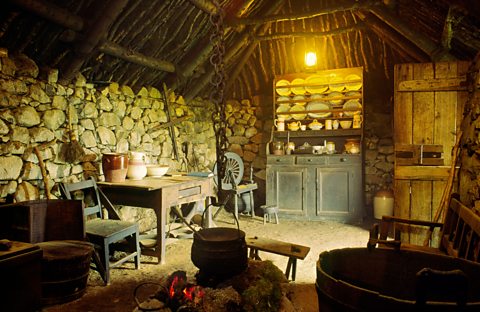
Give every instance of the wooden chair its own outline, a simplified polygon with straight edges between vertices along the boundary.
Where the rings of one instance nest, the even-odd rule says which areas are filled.
[[[451,256],[476,262],[480,262],[480,216],[460,202],[458,194],[452,194],[449,203],[445,218],[445,223],[440,223],[385,216],[382,219],[380,226],[375,225],[370,233],[370,238],[368,244],[369,247],[375,247],[378,243],[378,247],[383,248],[407,249],[433,253],[447,254]],[[401,232],[398,225],[412,225],[427,226],[432,233],[434,228],[440,228],[440,236],[439,247],[424,246],[420,245],[408,244],[401,242]],[[394,232],[394,239],[388,239],[388,235],[393,226]]]
[[[75,183],[61,183],[62,192],[69,199],[75,198],[79,191],[84,192],[79,196],[83,196],[85,224],[87,237],[89,241],[95,245],[97,258],[95,264],[106,285],[110,283],[110,269],[117,267],[134,258],[136,270],[140,267],[140,257],[141,253],[139,243],[139,231],[137,223],[103,218],[102,203],[113,206],[108,200],[98,187],[94,179],[91,179]],[[126,255],[112,264],[110,261],[110,255],[114,250],[113,245],[127,241]]]

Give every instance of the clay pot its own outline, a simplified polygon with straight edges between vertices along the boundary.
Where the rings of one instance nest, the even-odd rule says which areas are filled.
[[[102,159],[102,166],[105,177],[105,182],[124,182],[125,180],[128,168],[128,155],[120,153],[104,153]]]

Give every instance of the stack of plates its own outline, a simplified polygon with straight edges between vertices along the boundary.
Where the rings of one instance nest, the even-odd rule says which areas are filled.
[[[305,108],[304,105],[299,105],[297,104],[290,108],[290,112],[292,117],[296,120],[303,120],[306,116],[307,114],[303,113],[305,112]],[[293,112],[302,112],[302,114],[296,113]]]
[[[295,78],[291,83],[291,90],[294,94],[299,95],[304,95],[305,93],[305,83],[304,79],[299,78]]]
[[[356,91],[360,90],[362,86],[361,77],[357,75],[353,74],[352,74],[345,77],[345,82],[346,80],[345,86],[346,90],[351,91]],[[351,81],[353,82],[348,82]]]
[[[332,76],[329,83],[329,89],[332,91],[339,92],[343,91],[345,87],[345,83],[344,83],[342,78],[337,76]]]
[[[322,93],[328,90],[328,82],[326,77],[314,74],[308,77],[305,82],[308,85],[304,88],[311,94],[315,94]]]
[[[285,80],[280,80],[276,82],[276,93],[282,96],[287,96],[291,93],[289,81]]]
[[[343,105],[343,109],[349,109],[347,110],[354,109],[358,109],[358,111],[346,111],[343,113],[347,116],[352,116],[358,113],[361,113],[362,106],[358,100],[350,100],[344,103],[346,104]]]
[[[306,104],[305,97],[302,95],[297,95],[293,97],[293,100],[296,101],[294,104],[299,105],[304,105]]]
[[[309,103],[308,103],[305,110],[310,111],[327,110],[331,109],[330,105],[326,102],[320,101],[313,101]],[[323,113],[322,112],[318,112],[310,113],[309,111],[308,115],[313,118],[322,118],[327,117],[331,115],[331,112],[327,112]]]
[[[281,104],[277,106],[276,113],[280,113],[289,112],[290,110],[290,104]],[[278,115],[278,116],[281,117],[282,117],[286,120],[290,120],[291,118],[291,116],[287,114]]]
[[[340,92],[333,92],[328,95],[329,98],[336,98],[338,99],[329,100],[330,104],[335,105],[342,105],[344,102],[344,100],[339,98],[339,97],[343,97],[343,94]]]

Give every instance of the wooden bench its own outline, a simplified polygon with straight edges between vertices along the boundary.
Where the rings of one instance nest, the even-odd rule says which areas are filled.
[[[376,224],[371,231],[368,247],[392,248],[416,250],[433,253],[446,254],[455,257],[477,262],[479,262],[480,254],[480,217],[471,209],[460,202],[458,194],[452,194],[446,214],[444,223],[440,223],[400,218],[396,217],[384,216],[379,227]],[[401,232],[398,225],[406,225],[427,226],[432,233],[434,228],[440,227],[440,236],[439,247],[422,246],[418,245],[408,244],[401,242]],[[393,225],[394,239],[388,239],[388,235]]]
[[[247,237],[246,240],[247,247],[251,248],[250,249],[250,258],[257,260],[261,260],[258,253],[260,251],[269,252],[275,254],[286,256],[289,258],[287,265],[285,274],[288,280],[291,271],[292,275],[292,281],[295,281],[296,273],[296,267],[297,259],[303,260],[308,254],[310,250],[310,247],[289,243],[272,239],[262,238],[254,236],[256,237]]]

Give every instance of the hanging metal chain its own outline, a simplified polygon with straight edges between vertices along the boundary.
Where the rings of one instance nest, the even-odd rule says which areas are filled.
[[[216,161],[218,190],[222,190],[222,181],[225,176],[225,161],[226,163],[225,153],[228,147],[228,140],[226,136],[226,128],[227,126],[225,108],[225,90],[226,80],[224,64],[224,56],[225,52],[223,23],[224,13],[218,0],[212,1],[216,8],[215,12],[210,15],[210,21],[213,27],[213,31],[210,37],[210,42],[213,47],[212,54],[210,58],[210,62],[214,69],[214,73],[210,81],[212,88],[210,95],[210,100],[214,105],[214,111],[212,114],[212,118],[216,141]]]

